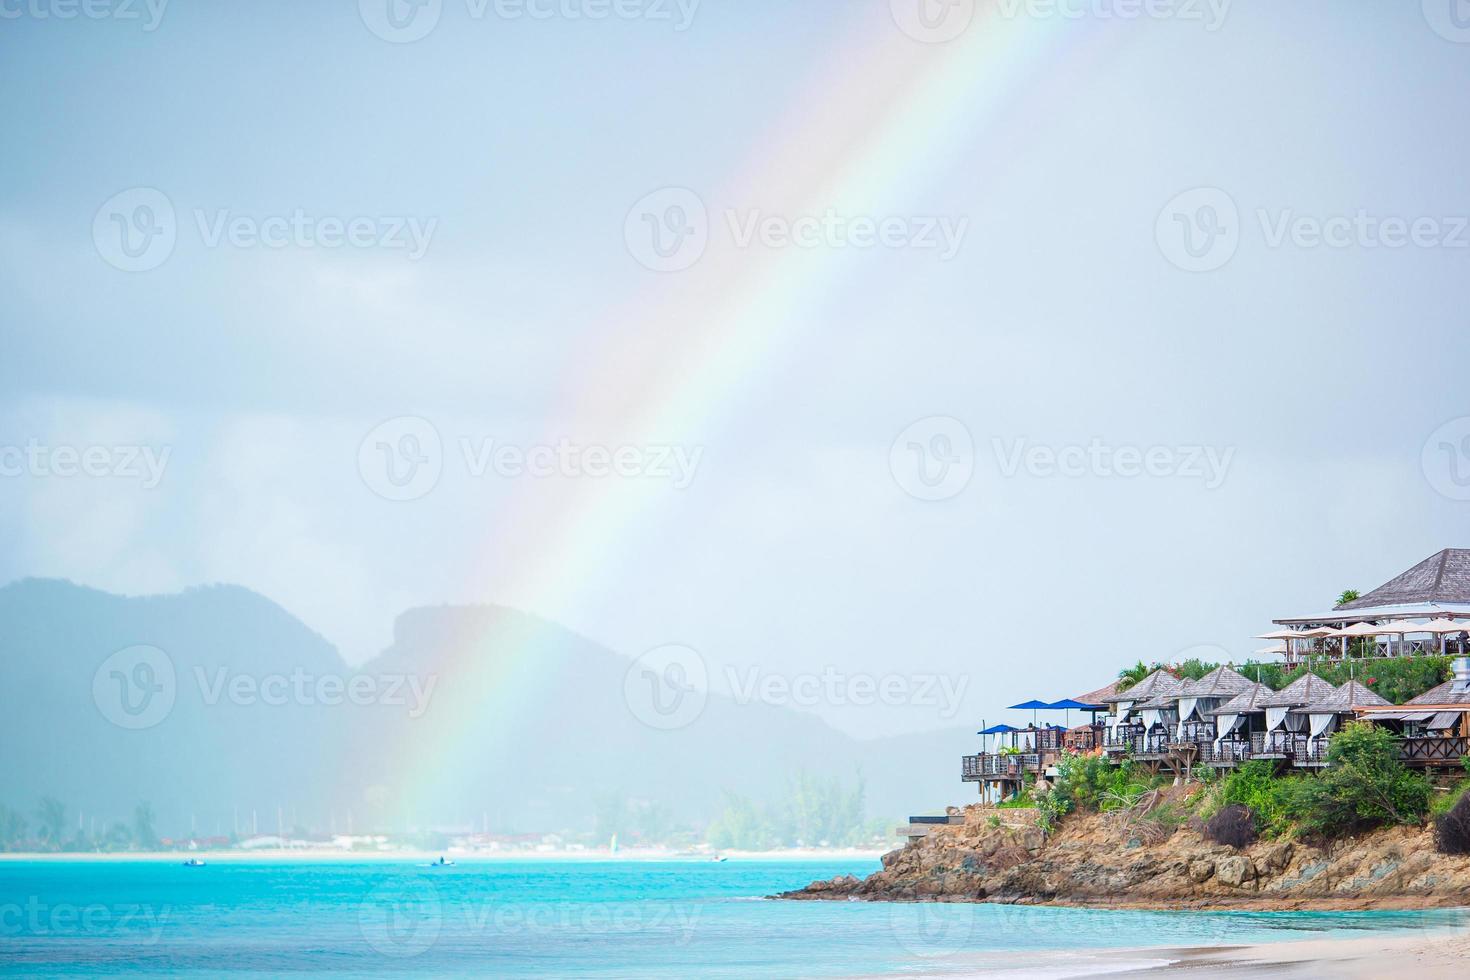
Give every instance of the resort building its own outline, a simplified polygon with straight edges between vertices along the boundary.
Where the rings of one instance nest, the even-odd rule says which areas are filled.
[[[1288,663],[1296,663],[1307,655],[1343,658],[1355,647],[1370,649],[1369,656],[1399,656],[1450,652],[1452,642],[1462,654],[1470,625],[1470,549],[1444,549],[1362,596],[1338,605],[1331,612],[1274,619],[1280,629],[1260,636],[1281,641],[1280,649]]]
[[[1405,763],[1429,769],[1455,770],[1470,752],[1470,658],[1465,655],[1470,636],[1470,549],[1444,549],[1362,596],[1339,604],[1330,612],[1272,620],[1278,629],[1260,636],[1280,643],[1256,653],[1284,655],[1289,677],[1312,665],[1362,662],[1365,673],[1374,659],[1460,655],[1452,664],[1454,678],[1397,706],[1354,677],[1336,686],[1308,668],[1278,691],[1226,664],[1192,681],[1160,667],[1130,686],[1123,679],[1078,697],[1052,703],[1031,700],[1013,709],[1081,709],[1094,712],[1092,722],[1074,727],[998,725],[981,732],[998,740],[991,751],[963,757],[962,779],[978,783],[981,795],[998,799],[1021,791],[1031,780],[1048,775],[1063,752],[1102,753],[1112,761],[1132,760],[1155,770],[1168,769],[1187,779],[1196,763],[1226,769],[1256,758],[1284,767],[1315,769],[1328,765],[1328,741],[1348,722],[1359,719],[1383,725],[1401,737],[1400,754]]]
[[[1454,662],[1452,679],[1397,707],[1379,699],[1379,703],[1360,705],[1357,711],[1359,717],[1384,725],[1404,736],[1402,757],[1406,763],[1428,766],[1451,766],[1470,753],[1470,658],[1461,657]]]
[[[1250,757],[1252,741],[1258,736],[1265,737],[1265,709],[1259,703],[1274,694],[1271,687],[1252,681],[1247,689],[1207,713],[1214,721],[1215,737],[1204,750],[1202,761],[1216,767],[1230,767]]]

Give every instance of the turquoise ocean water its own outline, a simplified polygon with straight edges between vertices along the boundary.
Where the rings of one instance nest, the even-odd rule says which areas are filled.
[[[0,862],[0,976],[276,976],[328,972],[359,976],[760,977],[975,975],[993,963],[992,951],[1025,952],[1033,969],[1060,953],[1092,948],[1239,943],[1367,930],[1443,928],[1470,922],[1465,913],[1156,913],[968,905],[772,902],[760,897],[838,873],[867,874],[878,867],[876,860],[774,862],[462,862],[446,869],[404,863],[216,863],[197,869],[159,862]]]

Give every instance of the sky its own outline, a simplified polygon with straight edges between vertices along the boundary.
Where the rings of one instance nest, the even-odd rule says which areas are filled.
[[[1274,617],[1321,612],[1343,588],[1369,589],[1444,546],[1470,546],[1470,404],[1465,394],[1470,139],[1457,98],[1470,84],[1470,23],[1454,4],[1131,0],[742,0],[455,0],[224,4],[7,0],[0,12],[0,406],[0,581],[50,575],[129,595],[232,582],[268,595],[361,663],[391,643],[394,616],[425,603],[505,603],[566,625],[630,657],[676,642],[698,651],[717,686],[745,673],[962,679],[960,701],[863,705],[831,695],[801,706],[860,736],[919,731],[1002,717],[1001,705],[1098,688],[1134,659],[1169,660],[1201,647],[1243,661]]]

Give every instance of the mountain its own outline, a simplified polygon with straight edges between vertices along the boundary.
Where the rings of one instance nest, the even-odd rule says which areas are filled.
[[[136,801],[152,803],[161,835],[276,829],[278,823],[317,830],[489,825],[492,830],[591,830],[597,809],[618,798],[659,805],[675,820],[702,823],[716,814],[727,791],[763,800],[780,797],[798,773],[866,780],[869,816],[896,817],[964,800],[972,794],[958,780],[958,756],[975,742],[971,728],[873,740],[855,740],[807,712],[713,693],[686,725],[663,731],[632,707],[624,684],[642,684],[629,659],[554,623],[498,606],[418,608],[396,619],[393,644],[367,664],[349,668],[331,644],[270,600],[238,586],[212,586],[167,596],[121,597],[55,580],[23,580],[0,589],[0,740],[8,765],[0,802],[29,812],[43,794],[63,800],[71,819],[126,820]]]

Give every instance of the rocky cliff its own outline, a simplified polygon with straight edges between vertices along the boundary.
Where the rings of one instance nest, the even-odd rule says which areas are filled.
[[[1297,841],[1262,841],[1240,850],[1211,842],[1186,825],[1175,828],[1131,814],[1073,814],[1050,836],[1019,816],[1024,812],[964,807],[965,823],[936,827],[932,834],[883,856],[883,869],[862,881],[848,875],[775,897],[790,899],[1018,903],[1154,908],[1326,909],[1403,908],[1470,905],[1470,858],[1437,854],[1430,828],[1389,828],[1320,846]]]

